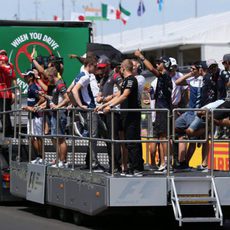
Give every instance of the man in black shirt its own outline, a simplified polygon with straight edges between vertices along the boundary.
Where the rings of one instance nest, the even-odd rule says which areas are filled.
[[[157,83],[156,90],[154,94],[154,98],[156,101],[155,108],[158,109],[168,109],[170,112],[172,108],[172,102],[171,98],[172,90],[172,81],[169,72],[171,66],[171,62],[169,58],[170,57],[165,56],[161,57],[157,60],[156,61],[156,68],[146,59],[140,51],[141,50],[136,50],[134,54],[137,57],[143,62],[147,69],[149,69],[153,74],[153,75],[157,77]],[[165,111],[156,111],[156,118],[154,128],[154,135],[160,140],[164,140],[167,138],[168,134],[168,126],[167,119],[168,121],[167,112]],[[160,162],[161,162],[160,166],[158,170],[161,171],[165,171],[167,166],[166,162],[167,154],[167,144],[165,143],[161,143],[163,152],[162,150],[160,153]]]
[[[121,63],[121,73],[124,78],[121,88],[121,92],[114,98],[110,101],[97,108],[98,111],[101,110],[105,113],[110,111],[110,109],[119,104],[121,105],[121,109],[139,109],[141,108],[139,99],[138,94],[138,85],[137,80],[132,74],[133,68],[133,64],[131,60],[127,59]],[[122,123],[126,140],[140,140],[140,132],[141,112],[122,112]],[[137,175],[135,176],[141,175],[140,172],[143,171],[142,147],[141,143],[126,143],[128,151],[129,165],[129,170],[128,175]]]

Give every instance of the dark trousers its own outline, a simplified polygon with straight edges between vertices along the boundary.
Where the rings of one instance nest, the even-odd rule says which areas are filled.
[[[114,164],[115,168],[120,168],[121,162],[121,147],[120,143],[114,143]],[[120,115],[121,114],[115,113],[114,114],[114,131],[113,136],[114,134],[114,140],[119,140],[119,122],[121,122]],[[111,139],[112,137],[112,128],[111,117],[111,113],[107,113],[105,116],[106,120],[106,123],[108,131],[108,139]],[[107,145],[108,148],[109,164],[111,168],[112,158],[112,147],[111,142],[108,142]]]
[[[8,137],[12,136],[13,132],[12,127],[10,116],[10,113],[6,113],[5,116],[5,136]],[[10,111],[11,109],[11,99],[5,99],[5,111]],[[3,112],[4,110],[4,99],[2,98],[0,98],[0,111]],[[2,114],[1,113],[0,118],[2,125],[3,127],[3,117],[4,115]]]
[[[141,113],[137,112],[129,112],[123,121],[124,122],[123,124],[125,135],[125,139],[128,140],[141,140],[140,132],[141,130],[140,126],[141,118]],[[132,170],[136,170],[134,169],[141,171],[143,170],[143,164],[144,162],[142,156],[142,145],[141,143],[137,143],[133,142],[135,143],[126,143],[126,144],[128,151],[128,156],[130,168]]]
[[[97,113],[93,112],[91,117],[92,119],[92,127],[91,134],[93,138],[97,138],[101,137],[107,139],[108,139],[108,131],[104,120],[102,116]],[[99,162],[97,154],[97,141],[93,141],[91,142],[92,152],[92,163],[96,164],[100,163]],[[88,146],[87,151],[86,160],[86,165],[89,165],[90,157],[90,150]],[[87,126],[90,133],[90,115],[88,112],[87,117]],[[108,146],[107,147],[108,149]]]

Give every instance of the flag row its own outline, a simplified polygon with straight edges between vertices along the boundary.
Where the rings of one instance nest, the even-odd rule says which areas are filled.
[[[125,24],[126,24],[131,15],[131,12],[122,6],[121,1],[118,8],[115,7],[111,5],[103,3],[101,4],[101,8],[89,7],[88,6],[84,7],[84,13],[80,13],[74,12],[71,13],[71,21],[87,21],[85,20],[93,21],[100,20],[104,21],[115,20],[121,20],[125,26]],[[145,12],[145,6],[143,0],[140,0],[138,6],[137,10],[137,14],[138,16],[142,16]],[[162,10],[163,0],[156,0],[158,5],[159,11],[161,11]],[[57,20],[61,20],[58,16],[54,16],[54,20],[59,21]]]

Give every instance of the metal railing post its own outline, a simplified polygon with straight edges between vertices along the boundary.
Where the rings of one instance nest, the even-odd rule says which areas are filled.
[[[167,176],[171,175],[170,174],[170,114],[168,109],[167,114]]]
[[[56,131],[57,129],[56,136],[56,165],[58,168],[59,158],[59,136],[58,138],[59,132],[59,109],[56,110],[52,113],[56,113]]]
[[[114,112],[112,109],[111,114],[111,159],[112,157],[111,161],[112,159],[111,164],[112,164],[111,167],[112,172],[112,176],[114,176],[114,166],[115,158],[114,160],[115,156],[115,154],[114,150],[115,152],[114,145],[115,145],[114,140]]]
[[[42,146],[42,161],[44,164],[45,156],[45,112],[42,112],[42,136],[41,140]]]
[[[89,169],[91,174],[92,172],[92,112],[90,109],[89,113],[90,111],[90,115],[89,117],[90,121],[89,122],[90,125],[89,130],[90,128],[89,135]]]
[[[210,161],[211,169],[211,175],[213,178],[214,174],[214,119],[213,114],[214,116],[213,110],[211,110],[211,158],[210,156],[211,163]]]
[[[31,158],[32,148],[32,137],[33,139],[32,134],[32,112],[29,112],[29,162],[31,162]]]
[[[75,110],[72,110],[72,125],[71,123],[72,127],[72,170],[74,170],[75,158],[75,144],[74,129],[74,124],[75,114]]]
[[[148,122],[147,133],[147,139],[148,141],[151,134],[152,118],[152,114],[148,112],[147,115],[147,122],[148,120],[147,124]],[[150,165],[150,159],[149,159],[151,155],[150,150],[150,143],[146,143],[146,166],[149,167]]]
[[[3,106],[3,126],[2,124],[3,128],[3,137],[5,140],[5,129],[6,123],[5,125],[6,119],[5,117],[6,113],[5,115],[6,109],[5,111],[6,105],[6,91],[4,91]]]

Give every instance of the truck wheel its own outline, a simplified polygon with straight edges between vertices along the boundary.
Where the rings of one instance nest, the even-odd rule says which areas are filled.
[[[56,211],[54,207],[50,206],[47,206],[46,209],[46,217],[49,218],[53,218],[55,215],[55,211]]]
[[[83,224],[85,216],[84,218],[84,214],[78,212],[74,212],[73,215],[73,221],[76,225],[81,226]]]
[[[68,210],[60,208],[59,211],[59,219],[64,222],[68,221],[69,217],[69,213]]]

